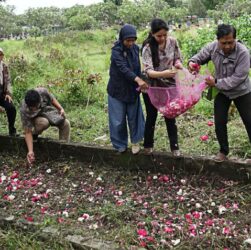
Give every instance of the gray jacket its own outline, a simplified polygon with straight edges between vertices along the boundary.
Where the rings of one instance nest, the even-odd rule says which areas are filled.
[[[217,79],[216,88],[225,95],[232,99],[233,99],[251,92],[251,82],[249,78],[250,60],[250,55],[248,49],[242,44],[236,41],[236,46],[234,50],[231,54],[226,57],[223,52],[218,46],[218,41],[215,41],[202,48],[200,52],[192,57],[189,61],[197,63],[201,65],[208,63],[211,59],[214,64],[215,68],[215,78]]]

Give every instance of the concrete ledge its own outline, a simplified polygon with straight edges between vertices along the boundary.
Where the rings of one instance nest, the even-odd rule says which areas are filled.
[[[220,163],[216,162],[210,158],[184,155],[180,157],[175,157],[170,154],[166,153],[157,152],[152,155],[146,155],[142,153],[133,156],[130,151],[122,154],[117,154],[117,152],[110,147],[102,147],[86,145],[81,143],[62,143],[58,141],[40,138],[37,142],[34,143],[34,149],[38,160],[57,160],[59,161],[67,159],[76,160],[81,162],[107,164],[113,167],[131,169],[152,170],[160,172],[164,172],[168,169],[181,169],[187,171],[196,173],[207,172],[212,172],[234,180],[241,180],[250,182],[251,165],[238,161],[227,161]],[[6,152],[10,154],[18,155],[22,157],[26,157],[27,150],[24,138],[18,137],[0,136],[0,152],[2,153]]]

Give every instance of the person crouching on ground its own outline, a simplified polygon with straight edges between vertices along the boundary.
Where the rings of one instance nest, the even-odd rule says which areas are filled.
[[[141,72],[139,56],[139,48],[135,43],[137,36],[135,27],[129,24],[125,24],[121,29],[119,35],[119,40],[114,45],[112,49],[110,71],[110,77],[107,88],[108,94],[108,104],[109,122],[110,138],[113,146],[117,151],[121,153],[126,151],[128,144],[128,137],[127,122],[129,127],[132,146],[132,153],[137,154],[140,150],[139,142],[144,138],[144,125],[145,123],[139,95],[137,88],[145,89],[149,86],[139,76]]]
[[[33,140],[37,139],[38,135],[40,134],[50,126],[54,126],[58,127],[59,131],[59,140],[62,140],[68,142],[70,138],[70,123],[65,117],[65,113],[62,107],[52,94],[48,92],[47,88],[36,88],[27,91],[21,105],[20,110],[22,124],[24,131],[26,144],[28,149],[27,157],[27,161],[31,164],[35,161],[35,155],[33,149]]]

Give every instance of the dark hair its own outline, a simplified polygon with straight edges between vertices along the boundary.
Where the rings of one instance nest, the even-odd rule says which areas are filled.
[[[224,24],[220,24],[220,26],[219,24],[217,28],[216,35],[218,40],[223,37],[232,33],[233,35],[234,40],[236,37],[236,30],[232,25]]]
[[[40,96],[38,92],[36,90],[32,89],[33,90],[29,90],[26,92],[25,99],[25,103],[26,103],[28,107],[34,107],[40,103]]]
[[[155,68],[159,66],[160,60],[159,62],[158,48],[159,46],[157,42],[153,36],[152,35],[163,29],[167,31],[169,30],[167,24],[164,20],[156,18],[157,19],[153,19],[151,23],[151,31],[148,36],[147,39],[145,39],[142,45],[142,51],[146,44],[149,44],[152,56],[153,67]]]

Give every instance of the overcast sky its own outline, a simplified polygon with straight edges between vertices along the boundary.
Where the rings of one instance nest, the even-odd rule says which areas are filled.
[[[100,2],[102,2],[102,0],[6,0],[5,4],[3,5],[14,5],[15,7],[15,13],[18,14],[22,14],[26,10],[29,8],[45,7],[49,7],[53,6],[61,8],[67,8],[77,4],[84,5],[88,5]]]

